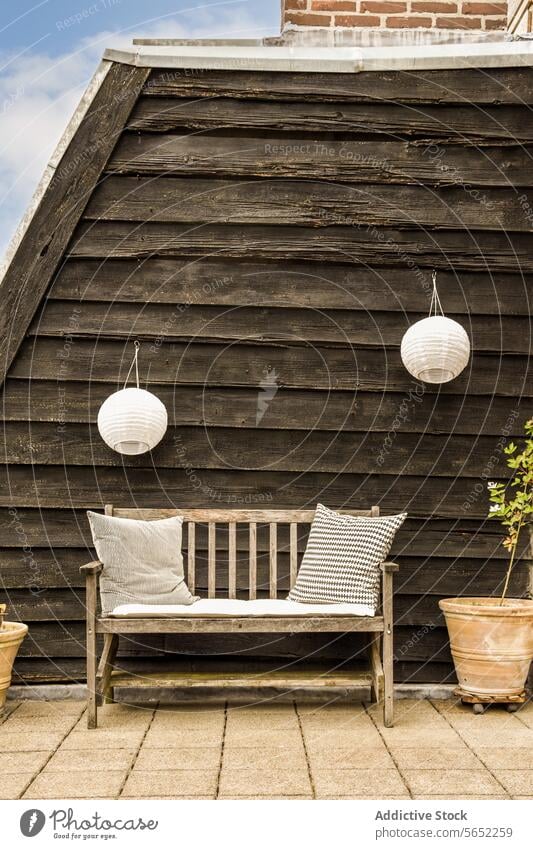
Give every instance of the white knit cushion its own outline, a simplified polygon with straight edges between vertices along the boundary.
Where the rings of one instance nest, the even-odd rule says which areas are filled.
[[[88,517],[98,558],[104,564],[100,579],[100,590],[102,615],[109,615],[114,608],[122,604],[143,603],[155,605],[164,604],[190,605],[197,599],[191,595],[185,582],[182,552],[182,518],[177,516],[162,520],[146,521],[112,517],[88,511]]]
[[[189,617],[212,618],[227,617],[277,617],[292,616],[300,617],[313,616],[366,616],[366,606],[354,604],[302,604],[284,599],[269,599],[249,600],[216,598],[218,599],[201,599],[192,605],[162,605],[134,604],[120,605],[113,610],[111,616],[124,618]]]
[[[369,615],[374,615],[379,601],[380,575],[380,565],[387,557],[396,532],[406,518],[406,513],[388,517],[354,517],[340,514],[318,504],[306,548],[295,584],[288,596],[290,600],[303,603],[322,602],[338,603],[343,602],[365,605]]]

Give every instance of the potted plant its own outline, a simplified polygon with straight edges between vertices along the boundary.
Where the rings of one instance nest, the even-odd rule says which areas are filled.
[[[5,621],[4,616],[7,605],[3,604],[0,607],[0,712],[5,704],[8,689],[11,683],[12,667],[19,648],[28,631],[28,626],[22,623]]]
[[[525,424],[525,439],[521,450],[512,442],[504,449],[512,476],[507,484],[490,482],[488,486],[490,503],[489,518],[500,520],[505,530],[503,544],[509,555],[508,567],[501,596],[491,598],[457,598],[441,600],[439,604],[444,613],[449,634],[451,650],[459,683],[458,693],[464,700],[479,703],[494,701],[507,702],[516,705],[524,699],[524,688],[533,654],[533,600],[507,597],[509,582],[516,559],[518,543],[533,513],[533,418]]]

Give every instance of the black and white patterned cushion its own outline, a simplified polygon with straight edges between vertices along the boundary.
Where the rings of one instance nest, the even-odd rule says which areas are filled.
[[[341,514],[318,504],[307,544],[295,585],[287,596],[290,600],[304,603],[319,602],[330,603],[347,602],[361,605],[360,615],[374,615],[379,601],[380,581],[380,565],[386,558],[390,550],[395,534],[406,518],[407,513],[386,517],[354,517]]]

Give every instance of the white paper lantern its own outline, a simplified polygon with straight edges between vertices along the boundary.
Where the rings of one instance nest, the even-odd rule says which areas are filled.
[[[137,387],[125,387],[109,396],[100,407],[97,420],[99,432],[105,443],[114,450],[125,455],[137,455],[149,451],[159,443],[167,429],[168,418],[165,406],[155,395],[139,387],[138,356],[140,343],[136,340],[134,357],[129,369],[125,382],[126,384],[134,367]]]
[[[417,322],[406,331],[401,343],[401,356],[406,369],[417,379],[430,383],[444,383],[454,379],[463,371],[468,362],[470,354],[470,343],[467,333],[459,323],[444,316],[431,316]]]
[[[129,387],[116,392],[107,398],[100,408],[97,421],[100,434],[107,445],[119,453],[129,455],[137,455],[149,451],[159,443],[166,431],[168,420],[166,408],[155,395],[141,388]]]
[[[416,379],[429,383],[437,384],[449,382],[458,376],[467,365],[470,354],[470,340],[464,328],[456,321],[444,316],[436,288],[435,272],[432,279],[434,288],[430,309],[430,315],[411,326],[404,335],[401,344],[401,356],[404,366]]]

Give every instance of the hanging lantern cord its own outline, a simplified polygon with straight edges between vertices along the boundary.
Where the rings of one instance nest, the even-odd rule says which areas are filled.
[[[139,382],[138,359],[138,355],[140,347],[140,342],[137,340],[135,340],[134,345],[135,350],[134,355],[127,374],[124,385],[126,389],[129,378],[134,367],[135,368],[136,386],[139,389]]]
[[[436,282],[437,273],[433,269],[432,278],[433,290],[430,304],[430,308],[429,315],[431,316],[444,315],[443,309],[440,300],[437,289]]]

